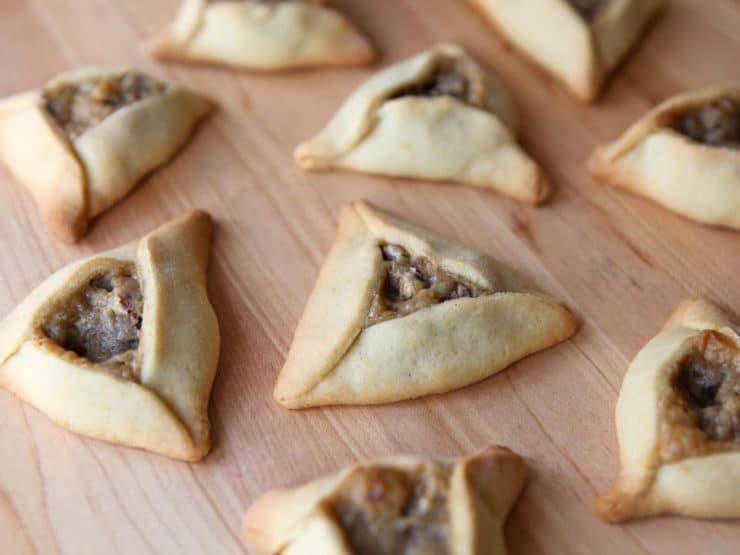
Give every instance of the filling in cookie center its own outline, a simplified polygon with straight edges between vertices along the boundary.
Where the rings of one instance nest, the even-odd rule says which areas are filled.
[[[96,363],[101,363],[106,369],[124,378],[137,380],[139,375],[139,363],[137,355],[143,310],[143,300],[139,280],[133,267],[127,267],[114,271],[101,273],[90,280],[86,286],[64,301],[42,324],[43,333],[63,348]]]
[[[345,538],[354,555],[448,555],[448,514],[447,503],[450,475],[449,468],[433,467],[417,473],[404,472],[390,467],[377,467],[358,470],[352,474],[343,485],[332,505],[331,509],[345,534]]]
[[[721,146],[740,149],[740,101],[729,97],[724,97],[689,112],[677,116],[674,122],[674,129],[697,142],[712,146]]]
[[[576,11],[587,21],[592,21],[603,7],[607,4],[608,0],[567,0]]]
[[[692,352],[680,362],[664,399],[665,419],[663,429],[663,444],[660,452],[670,461],[689,456],[694,456],[717,450],[740,450],[740,352],[721,335],[713,331],[705,331],[696,338]]]
[[[719,361],[706,359],[695,355],[685,362],[679,375],[679,383],[682,395],[688,406],[695,412],[697,424],[713,441],[740,441],[740,374],[734,360]]]
[[[366,327],[387,320],[408,315],[418,310],[450,300],[469,297],[477,297],[491,292],[450,274],[439,267],[426,257],[413,257],[401,246],[394,244],[385,244],[380,246],[383,259],[380,278],[366,321]]]
[[[485,108],[487,101],[485,88],[480,82],[480,78],[469,65],[459,60],[451,59],[444,59],[439,61],[434,69],[424,80],[413,84],[394,93],[391,99],[401,98],[407,96],[414,96],[431,98],[445,96],[450,96],[476,107]]]
[[[148,97],[164,93],[167,85],[137,72],[128,72],[121,75],[90,79],[82,82],[60,84],[44,90],[42,94],[45,109],[70,138],[77,138],[119,109]]]

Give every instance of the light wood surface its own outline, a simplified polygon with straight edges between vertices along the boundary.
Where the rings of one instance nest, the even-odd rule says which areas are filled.
[[[292,147],[321,128],[345,97],[374,70],[360,69],[253,75],[212,68],[158,65],[145,57],[139,45],[173,17],[178,0],[2,0],[0,10],[0,97],[37,86],[59,71],[85,64],[131,64],[212,95],[221,106],[176,159],[146,180],[133,194],[98,219],[88,237],[78,247],[59,243],[44,233],[29,194],[0,168],[0,314],[6,314],[50,272],[82,256],[131,240],[190,207],[205,208],[218,220],[209,288],[222,330],[222,355],[210,407],[215,446],[201,464],[185,464],[136,450],[116,447],[66,432],[4,390],[0,390],[0,553],[248,553],[240,528],[244,510],[271,486],[301,482],[356,460],[402,452],[449,456],[470,452],[490,443],[506,444],[525,456],[531,467],[531,479],[507,526],[511,554],[566,553],[736,554],[740,548],[740,524],[663,517],[617,527],[603,524],[590,512],[593,499],[610,484],[618,469],[613,413],[618,389],[629,361],[682,299],[699,293],[740,312],[740,233],[696,225],[636,197],[594,183],[585,173],[584,160],[595,145],[612,138],[653,104],[680,90],[740,76],[740,3],[736,0],[676,0],[637,53],[616,76],[603,100],[595,106],[581,105],[503,45],[465,2],[452,0],[337,0],[334,4],[357,21],[381,49],[381,65],[397,61],[443,39],[459,40],[484,62],[496,68],[517,97],[524,123],[523,142],[558,187],[552,203],[534,210],[492,193],[450,185],[435,185],[341,173],[308,175],[292,164]],[[374,408],[337,408],[288,413],[272,400],[271,390],[323,258],[332,241],[339,205],[361,197],[509,262],[524,271],[543,288],[567,301],[584,322],[575,339],[529,358],[493,378],[450,394]]]

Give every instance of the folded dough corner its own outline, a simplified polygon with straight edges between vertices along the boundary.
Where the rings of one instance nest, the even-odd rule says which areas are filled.
[[[578,330],[577,320],[564,304],[537,291],[514,271],[483,253],[406,222],[365,202],[355,202],[342,208],[336,240],[323,265],[275,387],[274,397],[287,408],[302,408],[321,405],[385,403],[453,390],[480,381],[530,354],[556,344],[572,336]]]
[[[685,217],[702,223],[740,229],[740,82],[713,85],[700,89],[688,91],[667,99],[630,126],[616,141],[597,148],[589,160],[589,169],[595,178],[645,197]]]
[[[702,298],[685,301],[677,308],[661,332],[648,342],[631,363],[625,375],[616,408],[616,424],[621,464],[619,478],[611,490],[597,499],[594,509],[600,517],[611,522],[669,513],[706,518],[740,518],[740,406],[738,399],[740,388],[740,320]]]
[[[74,70],[61,74],[39,89],[0,101],[0,158],[19,182],[26,186],[34,198],[44,224],[49,232],[66,241],[76,242],[85,234],[91,220],[127,195],[147,174],[170,159],[188,139],[197,123],[209,114],[214,105],[206,98],[179,86],[159,81],[133,69],[90,67]]]
[[[667,3],[667,0],[470,0],[505,39],[542,68],[558,79],[578,98],[585,101],[596,101],[608,77],[639,43],[650,23]]]
[[[412,456],[399,456],[353,466],[301,486],[270,491],[255,502],[246,515],[244,523],[245,534],[257,555],[349,555],[355,553],[414,553],[460,555],[506,555],[504,525],[527,480],[527,465],[521,457],[505,447],[491,446],[477,454],[450,461],[438,461]]]
[[[210,446],[207,405],[219,358],[219,328],[206,291],[212,232],[210,215],[196,210],[157,229],[137,241],[66,266],[46,279],[15,309],[0,322],[0,384],[61,425],[80,434],[123,445],[145,449],[179,459],[195,461],[205,456]]]
[[[363,84],[347,99],[327,126],[314,137],[295,148],[294,157],[300,166],[308,170],[340,169],[410,178],[447,181],[491,189],[523,202],[534,204],[544,201],[550,195],[550,186],[539,167],[516,142],[518,118],[513,100],[496,75],[479,64],[460,47],[452,44],[441,44],[412,58],[384,69]]]
[[[339,12],[325,5],[323,0],[303,1],[275,1],[269,2],[250,0],[184,0],[175,19],[169,28],[149,42],[148,49],[153,57],[166,60],[220,64],[236,68],[263,70],[282,70],[307,67],[360,65],[372,62],[375,53],[367,39]]]

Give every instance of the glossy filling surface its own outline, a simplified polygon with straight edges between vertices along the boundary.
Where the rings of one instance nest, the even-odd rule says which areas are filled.
[[[661,455],[664,460],[670,461],[717,451],[740,450],[740,353],[728,339],[715,331],[704,331],[695,338],[691,353],[680,361],[663,395],[662,406],[664,416],[661,431]]]
[[[450,469],[441,465],[429,466],[416,472],[403,471],[390,467],[361,468],[355,471],[342,486],[331,505],[332,510],[345,535],[346,540],[354,555],[449,555],[449,531],[447,502],[449,490]]]
[[[447,272],[425,257],[413,257],[405,248],[395,244],[385,244],[380,246],[383,261],[380,268],[381,274],[365,324],[366,327],[394,318],[402,317],[427,307],[460,298],[474,298],[491,292]]]
[[[609,0],[566,0],[584,19],[590,22],[594,19],[602,8],[607,4]]]
[[[697,142],[711,146],[719,146],[740,149],[740,101],[729,97],[723,97],[694,110],[678,115],[674,123],[674,129],[693,140]]]
[[[45,109],[70,138],[77,138],[119,109],[151,96],[162,94],[168,86],[138,72],[127,72],[121,75],[92,78],[81,82],[63,83],[44,89],[42,93],[42,99]]]
[[[102,273],[92,278],[87,285],[59,304],[42,324],[43,333],[65,350],[71,351],[93,363],[99,363],[107,370],[125,379],[138,380],[139,375],[138,346],[143,314],[143,300],[139,280],[133,267],[126,267],[113,271]]]
[[[450,96],[476,107],[485,108],[487,104],[486,89],[479,74],[475,69],[473,65],[465,61],[451,58],[439,60],[433,71],[422,80],[395,92],[391,99],[412,96],[432,98],[444,96]]]

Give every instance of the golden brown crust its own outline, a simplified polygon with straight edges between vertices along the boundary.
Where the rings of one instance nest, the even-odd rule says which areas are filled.
[[[252,70],[270,71],[312,67],[364,65],[373,61],[375,55],[371,44],[343,15],[319,2],[283,2],[274,4],[246,1],[210,3],[204,0],[183,0],[178,14],[170,27],[147,44],[148,54],[163,60],[194,63],[205,63]]]
[[[520,495],[526,482],[528,471],[527,466],[519,455],[505,447],[491,446],[477,454],[462,461],[455,466],[452,479],[453,484],[450,505],[455,506],[468,506],[467,511],[455,511],[451,513],[451,545],[456,546],[452,553],[469,555],[484,554],[506,554],[505,540],[501,523],[505,521],[509,512]]]
[[[409,476],[439,472],[449,477],[448,496],[446,506],[448,537],[447,551],[452,555],[505,555],[503,528],[507,515],[523,489],[527,472],[523,459],[505,447],[490,447],[475,455],[461,458],[449,463],[432,461],[415,457],[397,457],[349,467],[334,474],[295,488],[273,490],[259,499],[249,508],[244,521],[245,534],[258,555],[278,555],[288,549],[295,555],[350,555],[346,531],[330,506],[335,498],[360,473],[372,473],[383,469]],[[390,482],[385,487],[394,488]],[[390,496],[395,492],[388,490]]]
[[[275,388],[275,398],[290,409],[330,404],[361,404],[384,403],[452,390],[483,379],[527,355],[567,339],[577,331],[578,321],[564,305],[538,292],[512,270],[479,251],[465,247],[362,202],[356,202],[343,208],[336,240],[321,270]],[[404,316],[365,327],[378,279],[382,259],[379,245],[383,243],[399,244],[415,256],[423,256],[440,268],[490,293],[476,298],[451,299]]]
[[[597,100],[607,79],[637,45],[651,22],[666,4],[666,0],[609,0],[590,18],[585,18],[567,0],[521,0],[515,3],[504,0],[468,0],[484,16],[500,37],[533,63],[563,83],[573,95],[585,102],[593,102]],[[553,27],[560,31],[556,34],[550,32]]]
[[[219,348],[218,325],[206,293],[206,278],[212,229],[210,217],[205,212],[195,211],[158,229],[136,242],[89,258],[61,269],[36,288],[13,312],[0,322],[0,384],[31,404],[61,425],[84,435],[125,445],[143,448],[175,458],[195,461],[205,456],[210,446],[207,412],[208,399],[217,364]],[[143,292],[144,308],[139,337],[138,354],[141,364],[138,380],[126,379],[40,335],[43,322],[69,298],[103,273],[114,271],[122,265],[135,267]]]
[[[703,518],[740,518],[740,448],[726,445],[719,449],[713,448],[706,438],[699,457],[686,450],[680,458],[665,456],[660,444],[665,438],[665,427],[672,424],[665,405],[666,387],[673,387],[681,366],[696,350],[697,342],[709,332],[717,335],[736,351],[740,353],[740,337],[737,330],[737,320],[705,300],[695,298],[680,305],[661,332],[640,351],[627,371],[617,404],[616,419],[620,450],[621,467],[619,479],[612,489],[597,500],[594,509],[601,518],[611,522],[666,513],[676,513]]]
[[[624,132],[620,138],[595,150],[588,163],[589,170],[594,177],[611,185],[623,188],[654,201],[683,216],[704,223],[740,229],[740,149],[706,145],[695,141],[675,130],[673,124],[677,115],[688,112],[719,98],[731,97],[740,102],[740,84],[720,84],[678,95],[667,100],[654,108]]]
[[[210,112],[213,106],[210,100],[174,85],[164,85],[163,91],[120,108],[78,136],[68,136],[47,110],[43,91],[91,80],[114,78],[135,71],[124,68],[84,68],[65,73],[55,78],[43,89],[3,100],[0,104],[0,156],[15,177],[29,189],[37,203],[43,221],[48,230],[61,239],[74,242],[84,235],[91,219],[125,196],[147,174],[173,156],[190,135],[196,124]],[[46,160],[44,164],[37,164],[38,159]]]
[[[207,410],[211,387],[216,373],[220,348],[218,321],[209,301],[207,291],[207,270],[210,256],[213,230],[211,218],[206,212],[197,210],[146,237],[138,246],[138,255],[149,279],[146,292],[151,303],[149,316],[142,324],[143,344],[150,356],[145,356],[142,371],[142,379],[150,387],[160,392],[170,407],[187,426],[198,449],[197,458],[204,457],[210,447],[209,423]]]
[[[0,102],[0,156],[16,179],[25,184],[37,204],[41,219],[49,232],[65,241],[74,242],[85,234],[88,224],[88,202],[85,187],[85,173],[72,146],[46,111],[39,108],[38,92],[34,92],[8,98]],[[45,164],[39,164],[37,160],[44,160]]]
[[[356,90],[345,102],[323,130],[296,148],[294,158],[301,167],[311,170],[345,169],[374,174],[452,182],[495,190],[523,202],[539,204],[549,196],[551,187],[540,168],[518,145],[515,138],[518,119],[512,98],[494,73],[483,68],[458,45],[441,44],[414,57],[380,71]],[[468,94],[455,95],[438,91],[430,95],[423,92],[425,83],[442,69],[458,66],[466,68]],[[423,90],[420,94],[402,94],[415,88]]]

